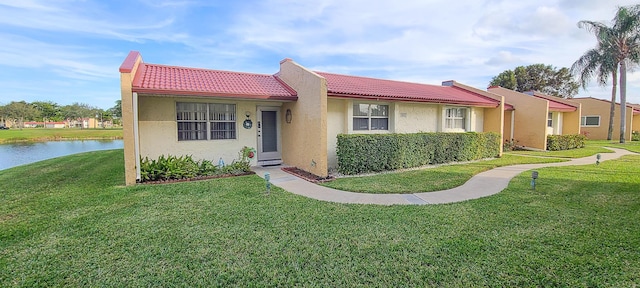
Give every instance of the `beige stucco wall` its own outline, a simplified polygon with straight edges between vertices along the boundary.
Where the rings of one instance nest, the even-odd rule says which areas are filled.
[[[347,114],[348,104],[350,101],[342,99],[329,98],[327,102],[327,160],[329,169],[333,169],[337,168],[337,156],[336,152],[337,142],[337,135],[340,134],[347,133]]]
[[[606,140],[608,135],[610,105],[609,101],[592,98],[575,98],[570,101],[576,102],[581,104],[581,116],[600,116],[600,127],[581,127],[581,132],[586,133],[588,138],[588,139],[601,140]],[[613,129],[612,140],[618,140],[620,133],[620,104],[616,104]],[[638,128],[633,125],[633,117],[631,108],[627,108],[627,117],[625,137],[626,140],[630,140],[632,131],[633,129]]]
[[[135,154],[134,131],[134,120],[133,108],[134,96],[132,92],[132,82],[139,65],[142,61],[142,57],[138,54],[133,68],[131,72],[121,72],[121,98],[122,120],[123,132],[125,173],[125,185],[131,185],[136,183],[136,167],[138,162]]]
[[[563,133],[562,129],[563,127],[563,113],[561,112],[551,112],[552,114],[552,127],[547,127],[547,135],[562,135]]]
[[[516,111],[512,110],[510,111],[504,111],[503,138],[505,139],[502,141],[509,141],[513,139],[512,130],[512,117]]]
[[[492,93],[504,96],[505,102],[514,106],[515,112],[513,123],[513,130],[514,132],[513,139],[516,140],[518,145],[542,150],[546,149],[547,128],[548,106],[548,101],[511,90],[499,87],[492,87],[487,90]]]
[[[289,59],[285,59],[281,62],[279,75],[280,79],[296,91],[298,96],[298,101],[284,104],[281,111],[292,110],[292,122],[282,124],[282,154],[284,163],[295,166],[320,176],[328,176],[327,139],[327,88],[326,79]]]
[[[570,112],[563,112],[563,121],[562,132],[564,135],[579,134],[581,133],[580,120],[581,122],[581,106],[578,102],[578,107],[576,111]]]
[[[337,142],[336,138],[339,133],[358,134],[406,133],[433,132],[443,132],[444,112],[446,108],[457,107],[428,103],[406,102],[382,102],[374,101],[334,98],[328,98],[327,120],[328,126],[327,147],[328,164],[330,169],[337,167],[337,159],[336,150]],[[373,103],[389,105],[390,112],[389,119],[389,130],[355,131],[352,128],[353,122],[353,103]],[[468,109],[468,131],[483,132],[485,123],[484,117],[486,108],[476,107],[463,107]]]
[[[476,107],[472,107],[470,110],[470,127],[469,131],[476,132],[484,132],[484,112],[486,108]]]
[[[197,160],[205,159],[213,161],[216,165],[221,157],[226,165],[239,158],[239,151],[243,146],[257,148],[256,117],[257,106],[280,106],[282,103],[263,101],[244,101],[219,99],[175,97],[140,95],[138,100],[139,106],[139,126],[140,156],[155,159],[162,155],[172,155],[177,156],[190,155]],[[236,104],[236,139],[177,141],[176,102],[217,103]],[[249,129],[245,129],[242,124],[246,117],[244,112],[250,112],[250,118],[254,125]],[[257,156],[252,160],[251,165],[256,165]]]
[[[442,86],[452,86],[456,87],[472,92],[476,93],[488,98],[494,99],[500,103],[498,107],[492,108],[483,108],[483,117],[482,130],[476,132],[494,132],[500,134],[500,141],[502,144],[504,137],[504,107],[505,101],[504,96],[485,91],[453,81],[445,81]],[[502,145],[500,145],[500,155],[502,155]]]
[[[395,133],[407,133],[430,132],[434,132],[438,131],[440,105],[425,103],[397,102],[395,105],[394,114],[395,124],[394,122]]]
[[[640,131],[640,114],[636,114],[638,115],[633,115],[632,122],[632,128],[631,126],[632,131]]]

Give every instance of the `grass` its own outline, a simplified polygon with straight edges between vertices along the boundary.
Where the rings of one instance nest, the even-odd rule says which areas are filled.
[[[571,158],[580,158],[589,156],[594,155],[598,153],[611,153],[612,151],[603,147],[600,142],[591,141],[587,141],[585,148],[574,149],[561,151],[515,151],[505,152],[506,154],[515,155],[522,155],[535,156],[548,157]]]
[[[476,174],[498,167],[519,164],[549,163],[563,161],[557,158],[577,158],[590,156],[599,153],[609,153],[613,151],[603,147],[617,147],[640,153],[640,142],[636,141],[621,144],[608,141],[595,141],[588,141],[585,148],[560,151],[514,151],[505,153],[502,158],[461,165],[447,165],[434,168],[357,177],[339,178],[333,181],[322,184],[327,187],[345,191],[380,194],[427,192],[444,190],[453,188],[463,184]]]
[[[124,187],[122,149],[74,155],[0,171],[0,287],[103,286],[397,286],[445,287],[584,286],[631,287],[640,284],[640,180],[640,156],[635,155],[594,165],[538,169],[541,176],[536,191],[530,191],[528,173],[516,177],[505,191],[490,197],[454,204],[426,206],[394,206],[350,205],[322,202],[295,195],[274,187],[270,196],[264,196],[264,181],[256,176],[250,176],[173,184]]]
[[[483,161],[474,162],[466,164],[446,165],[433,168],[429,168],[418,170],[388,173],[369,176],[339,178],[322,184],[323,186],[346,191],[381,194],[396,193],[403,193],[426,192],[444,190],[456,187],[463,184],[476,174],[498,167],[519,164],[528,164],[561,162],[566,160],[549,158],[531,157],[526,157],[506,154],[501,158]]]
[[[561,151],[514,151],[506,152],[506,154],[517,155],[523,155],[536,156],[549,157],[572,158],[580,158],[590,156],[599,153],[609,153],[612,151],[603,147],[611,147],[625,149],[633,152],[640,153],[640,141],[628,141],[624,144],[620,144],[619,141],[597,140],[588,140],[584,148]]]
[[[640,153],[640,141],[627,141],[623,144],[619,143],[619,141],[599,140],[592,140],[587,142],[591,144],[592,145],[596,145],[610,147],[625,149],[636,153]]]
[[[49,128],[25,128],[21,130],[20,129],[0,130],[0,144],[6,143],[23,142],[40,142],[47,141],[70,140],[87,140],[92,139],[96,140],[107,139],[122,139],[123,135],[122,129],[88,129],[66,128],[57,129]]]

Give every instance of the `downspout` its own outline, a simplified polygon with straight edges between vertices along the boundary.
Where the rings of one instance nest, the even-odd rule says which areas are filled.
[[[510,137],[509,141],[512,141],[510,140],[514,139],[514,134],[515,116],[515,110],[511,110],[511,118],[510,133]]]
[[[136,168],[136,180],[141,181],[140,160],[139,142],[138,123],[138,96],[137,92],[133,92],[132,97],[133,125],[134,143],[134,149]]]

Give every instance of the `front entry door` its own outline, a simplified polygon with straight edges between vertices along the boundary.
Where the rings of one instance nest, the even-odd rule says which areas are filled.
[[[257,125],[258,151],[258,165],[274,165],[282,163],[281,157],[280,126],[279,107],[258,107],[258,121]]]

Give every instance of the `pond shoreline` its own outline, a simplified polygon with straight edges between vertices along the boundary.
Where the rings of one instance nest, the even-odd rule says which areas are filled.
[[[0,172],[5,169],[49,159],[74,154],[101,150],[122,149],[124,145],[123,139],[114,139],[115,137],[92,137],[100,139],[92,139],[86,138],[73,140],[69,138],[60,138],[56,141],[25,141],[0,144]]]
[[[96,140],[121,140],[124,138],[121,136],[115,136],[111,137],[49,137],[27,138],[23,138],[17,139],[13,138],[7,139],[0,139],[0,145],[6,144],[27,143],[55,142],[60,141],[73,141]]]

